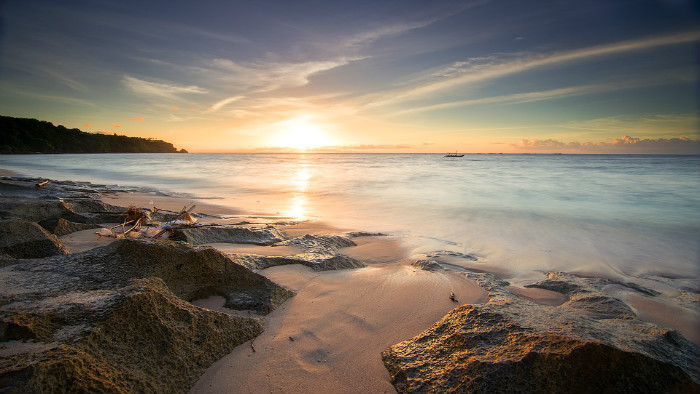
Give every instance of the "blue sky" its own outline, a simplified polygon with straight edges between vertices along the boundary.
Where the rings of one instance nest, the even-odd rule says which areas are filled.
[[[647,1],[227,1],[11,1],[1,2],[2,24],[0,47],[0,114],[36,118],[86,130],[161,138],[193,151],[275,151],[298,150],[387,152],[546,152],[691,153],[700,151],[698,80],[699,74],[700,11],[696,2],[683,0]]]

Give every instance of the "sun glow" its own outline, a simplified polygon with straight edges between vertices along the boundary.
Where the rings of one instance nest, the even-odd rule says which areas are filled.
[[[320,125],[307,117],[296,117],[279,123],[279,131],[274,140],[274,145],[285,148],[289,148],[301,151],[305,151],[325,146],[333,145],[332,140]]]

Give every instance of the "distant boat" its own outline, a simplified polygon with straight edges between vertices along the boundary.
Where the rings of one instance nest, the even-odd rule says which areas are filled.
[[[463,154],[459,154],[455,152],[456,153],[448,153],[443,156],[445,157],[462,157],[465,155]]]

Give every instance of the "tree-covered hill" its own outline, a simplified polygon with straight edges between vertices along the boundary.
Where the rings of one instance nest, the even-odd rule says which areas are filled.
[[[179,151],[172,144],[161,140],[154,140],[137,137],[130,137],[116,134],[110,135],[84,132],[76,128],[69,129],[61,125],[55,126],[50,122],[33,119],[0,116],[0,153],[175,153]],[[178,152],[187,153],[184,149]]]

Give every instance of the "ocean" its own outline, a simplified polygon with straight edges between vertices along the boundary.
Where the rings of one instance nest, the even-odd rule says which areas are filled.
[[[480,259],[471,267],[496,272],[517,282],[554,270],[610,277],[673,281],[678,286],[697,288],[700,259],[700,156],[628,155],[516,155],[468,154],[461,158],[447,158],[437,154],[194,154],[124,154],[0,155],[0,167],[29,176],[61,180],[75,180],[199,197],[210,203],[234,207],[254,215],[268,215],[300,220],[325,221],[344,229],[387,233],[396,237],[414,255],[442,250],[473,254]]]

